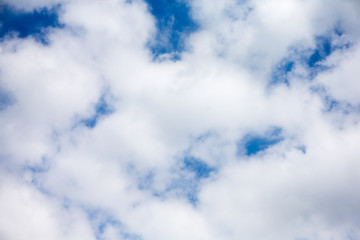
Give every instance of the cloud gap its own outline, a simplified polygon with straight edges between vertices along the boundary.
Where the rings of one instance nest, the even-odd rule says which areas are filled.
[[[174,1],[160,0],[146,0],[149,6],[150,11],[156,19],[157,32],[154,40],[148,43],[148,46],[151,50],[155,60],[160,58],[160,57],[169,54],[171,60],[176,61],[181,59],[181,53],[186,50],[185,43],[187,37],[192,33],[198,29],[197,23],[192,19],[189,5],[184,1],[178,0]]]
[[[174,178],[171,183],[167,186],[166,192],[176,192],[177,197],[182,198],[186,198],[191,205],[196,206],[198,202],[198,194],[200,190],[201,184],[203,180],[209,178],[211,174],[216,172],[218,170],[214,167],[212,167],[200,159],[190,156],[185,156],[181,162],[180,167],[177,171],[178,177]]]
[[[38,173],[43,173],[47,172],[50,168],[50,167],[44,160],[42,164],[29,165],[28,163],[25,167],[24,166],[25,170],[30,171],[30,172],[35,174]]]
[[[55,198],[57,197],[55,193],[52,190],[45,187],[43,185],[42,177],[49,172],[50,168],[51,168],[49,160],[45,158],[42,158],[42,162],[38,164],[31,164],[27,163],[23,168],[22,173],[25,180],[28,183],[35,187],[38,192],[49,198]]]
[[[111,214],[104,210],[99,208],[95,209],[89,208],[83,208],[87,215],[88,219],[90,222],[94,232],[94,234],[97,240],[100,240],[107,239],[105,235],[106,235],[107,228],[113,228],[116,230],[116,234],[119,238],[124,239],[139,240],[142,238],[141,237],[135,234],[127,232],[123,223]]]
[[[96,126],[100,119],[104,118],[104,117],[109,115],[113,113],[114,111],[113,107],[108,103],[108,100],[107,100],[105,95],[102,95],[94,107],[94,109],[95,113],[90,117],[81,121],[85,126],[89,128],[93,128]]]
[[[38,42],[42,43],[44,45],[48,45],[49,41],[47,37],[50,28],[64,28],[64,24],[60,23],[58,15],[61,5],[57,5],[51,8],[43,8],[30,12],[26,12],[7,5],[0,5],[0,41],[2,41],[6,38],[18,37],[19,38],[26,38],[30,36],[34,38]]]
[[[168,194],[173,194],[178,198],[187,199],[187,200],[191,205],[196,206],[198,202],[198,196],[197,196],[200,189],[199,185],[199,181],[186,175],[182,174],[177,178],[173,180],[167,187],[165,193]]]
[[[186,156],[184,160],[184,167],[181,169],[183,170],[191,172],[195,174],[195,177],[196,179],[207,178],[211,175],[210,174],[216,170],[215,168],[209,166],[209,165],[202,161],[193,157]]]
[[[152,189],[154,181],[154,177],[155,175],[154,171],[150,171],[144,175],[141,176],[137,178],[138,183],[138,189],[143,190]]]
[[[121,222],[117,220],[104,211],[99,209],[84,209],[90,222],[97,240],[103,239],[102,236],[104,234],[106,226],[110,225],[113,226],[119,227],[121,224]]]
[[[273,69],[270,79],[271,79],[269,85],[272,86],[279,84],[291,85],[291,78],[295,77],[306,80],[312,80],[320,73],[331,69],[333,66],[328,66],[324,63],[330,55],[331,56],[335,51],[342,51],[350,48],[352,45],[349,40],[346,39],[345,33],[338,28],[334,28],[332,32],[328,34],[315,37],[315,48],[307,48],[302,46],[298,47],[294,46],[290,48],[289,55],[281,60]],[[298,71],[299,68],[303,68],[305,71]]]
[[[325,87],[317,85],[318,86],[314,86],[310,87],[310,91],[315,94],[316,94],[320,97],[322,101],[324,106],[323,111],[328,113],[335,112],[340,113],[343,115],[348,115],[355,112],[360,114],[360,104],[356,105],[350,103],[346,101],[337,99],[330,95]]]
[[[13,95],[10,93],[4,90],[0,87],[0,111],[4,110],[15,103],[15,99]]]
[[[189,203],[195,206],[198,202],[198,198],[197,196],[200,189],[201,182],[205,179],[209,178],[211,174],[216,172],[218,170],[214,167],[212,167],[207,164],[199,159],[189,156],[185,156],[177,165],[173,167],[171,171],[173,176],[165,186],[163,189],[157,189],[154,187],[156,176],[156,171],[154,170],[149,171],[143,174],[134,173],[135,169],[132,166],[131,173],[136,175],[137,179],[138,189],[144,191],[150,191],[153,196],[164,200],[165,199],[173,197],[183,199],[187,199]]]
[[[275,127],[270,129],[266,132],[264,134],[250,133],[246,135],[238,142],[237,147],[238,147],[237,154],[238,156],[242,156],[244,154],[248,156],[255,155],[260,152],[264,151],[272,146],[273,146],[284,140],[284,138],[282,135],[282,129],[278,127]]]

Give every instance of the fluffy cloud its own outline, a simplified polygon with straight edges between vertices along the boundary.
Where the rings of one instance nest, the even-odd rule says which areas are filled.
[[[359,102],[359,97],[358,93],[360,89],[359,88],[358,79],[354,76],[358,76],[358,69],[356,63],[359,62],[360,52],[358,46],[356,46],[353,51],[349,52],[341,53],[334,55],[329,59],[328,58],[327,64],[335,68],[322,74],[318,77],[318,81],[322,84],[327,87],[330,94],[332,96],[339,100],[346,101],[356,106]]]
[[[298,0],[207,1],[197,0],[185,2],[198,28],[184,40],[183,52],[170,52],[154,56],[150,48],[157,40],[157,18],[150,13],[151,1],[69,1],[64,2],[24,1],[10,1],[6,4],[28,12],[60,4],[58,12],[61,27],[47,27],[45,44],[30,35],[24,38],[12,33],[3,36],[0,43],[0,164],[1,171],[0,200],[0,239],[7,239],[170,239],[355,239],[359,238],[360,193],[357,189],[360,151],[356,143],[360,141],[357,65],[359,58],[358,38],[359,6],[356,1],[302,1]],[[250,155],[247,142],[251,138],[257,148]]]
[[[30,238],[39,239],[65,239],[76,239],[84,237],[88,239],[95,239],[92,232],[90,225],[84,217],[84,213],[71,207],[66,209],[57,199],[40,192],[29,182],[20,181],[7,173],[2,171],[0,188],[1,194],[0,201],[3,214],[0,219],[1,226],[0,229],[0,235],[1,239],[26,239]]]

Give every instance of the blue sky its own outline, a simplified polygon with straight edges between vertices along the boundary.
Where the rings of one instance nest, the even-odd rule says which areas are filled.
[[[0,37],[2,40],[5,37],[14,37],[25,38],[31,36],[35,38],[38,41],[46,45],[47,41],[46,37],[48,28],[59,28],[63,27],[59,22],[58,16],[57,12],[60,6],[54,6],[50,9],[46,8],[36,9],[31,12],[27,12],[20,10],[8,5],[4,5],[1,7],[0,22],[1,22]]]
[[[360,107],[359,63],[360,59],[360,5],[358,1],[320,0],[309,1],[287,0],[210,1],[196,0],[178,0],[46,1],[3,0],[0,9],[0,239],[18,239],[162,240],[173,239],[209,240],[262,239],[295,240],[360,239],[359,177]]]
[[[151,14],[155,17],[157,31],[155,39],[155,42],[148,44],[151,50],[155,57],[155,58],[164,53],[168,53],[173,55],[174,60],[180,59],[181,53],[186,50],[186,38],[192,33],[199,27],[192,17],[191,14],[191,9],[189,5],[190,4],[185,1],[152,0],[147,1]]]

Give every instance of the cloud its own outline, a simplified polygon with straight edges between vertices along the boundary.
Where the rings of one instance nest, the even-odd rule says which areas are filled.
[[[326,63],[332,66],[337,66],[331,71],[324,72],[324,73],[318,77],[319,82],[327,87],[330,95],[337,99],[341,100],[346,101],[354,105],[359,105],[359,100],[358,95],[359,85],[357,79],[353,76],[357,76],[357,71],[356,62],[359,60],[360,52],[357,45],[352,51],[337,54],[330,58]]]
[[[13,9],[13,19],[20,19],[17,28],[3,28],[11,19],[2,11],[0,15],[2,34],[0,44],[0,204],[0,239],[111,239],[313,239],[359,239],[360,210],[358,204],[360,194],[356,187],[359,182],[359,103],[357,77],[359,57],[358,5],[356,1],[251,0],[247,1],[178,1],[171,4],[137,0],[133,1],[34,1],[3,1],[4,9]],[[40,11],[42,19],[56,19],[56,24],[44,24],[39,20],[32,25],[21,21],[23,15],[34,17]],[[20,34],[23,26],[33,30]],[[46,44],[37,38],[39,31]]]
[[[3,214],[0,218],[1,225],[0,230],[0,235],[2,239],[25,239],[29,238],[44,239],[65,239],[76,239],[84,237],[91,239],[95,239],[93,235],[89,224],[84,218],[84,214],[78,210],[73,208],[64,208],[59,201],[51,197],[42,194],[30,184],[25,182],[20,181],[7,173],[2,171],[0,188],[1,194],[0,201]]]

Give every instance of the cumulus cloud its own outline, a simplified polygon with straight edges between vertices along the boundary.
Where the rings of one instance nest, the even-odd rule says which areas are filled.
[[[0,36],[0,191],[0,239],[183,239],[312,239],[359,239],[360,193],[357,189],[360,151],[356,143],[360,142],[358,65],[359,59],[359,4],[355,1],[250,0],[246,1],[178,1],[175,5],[188,12],[161,14],[154,10],[154,4],[165,4],[149,0],[26,1],[16,0],[2,3],[15,17],[19,14],[50,13],[43,9],[56,9],[58,24],[41,26],[42,41],[33,34],[21,35],[21,26]],[[0,10],[0,21],[12,21]],[[183,23],[193,27],[191,31],[179,25]],[[177,11],[174,6],[166,10]],[[174,25],[167,25],[170,18]]]

